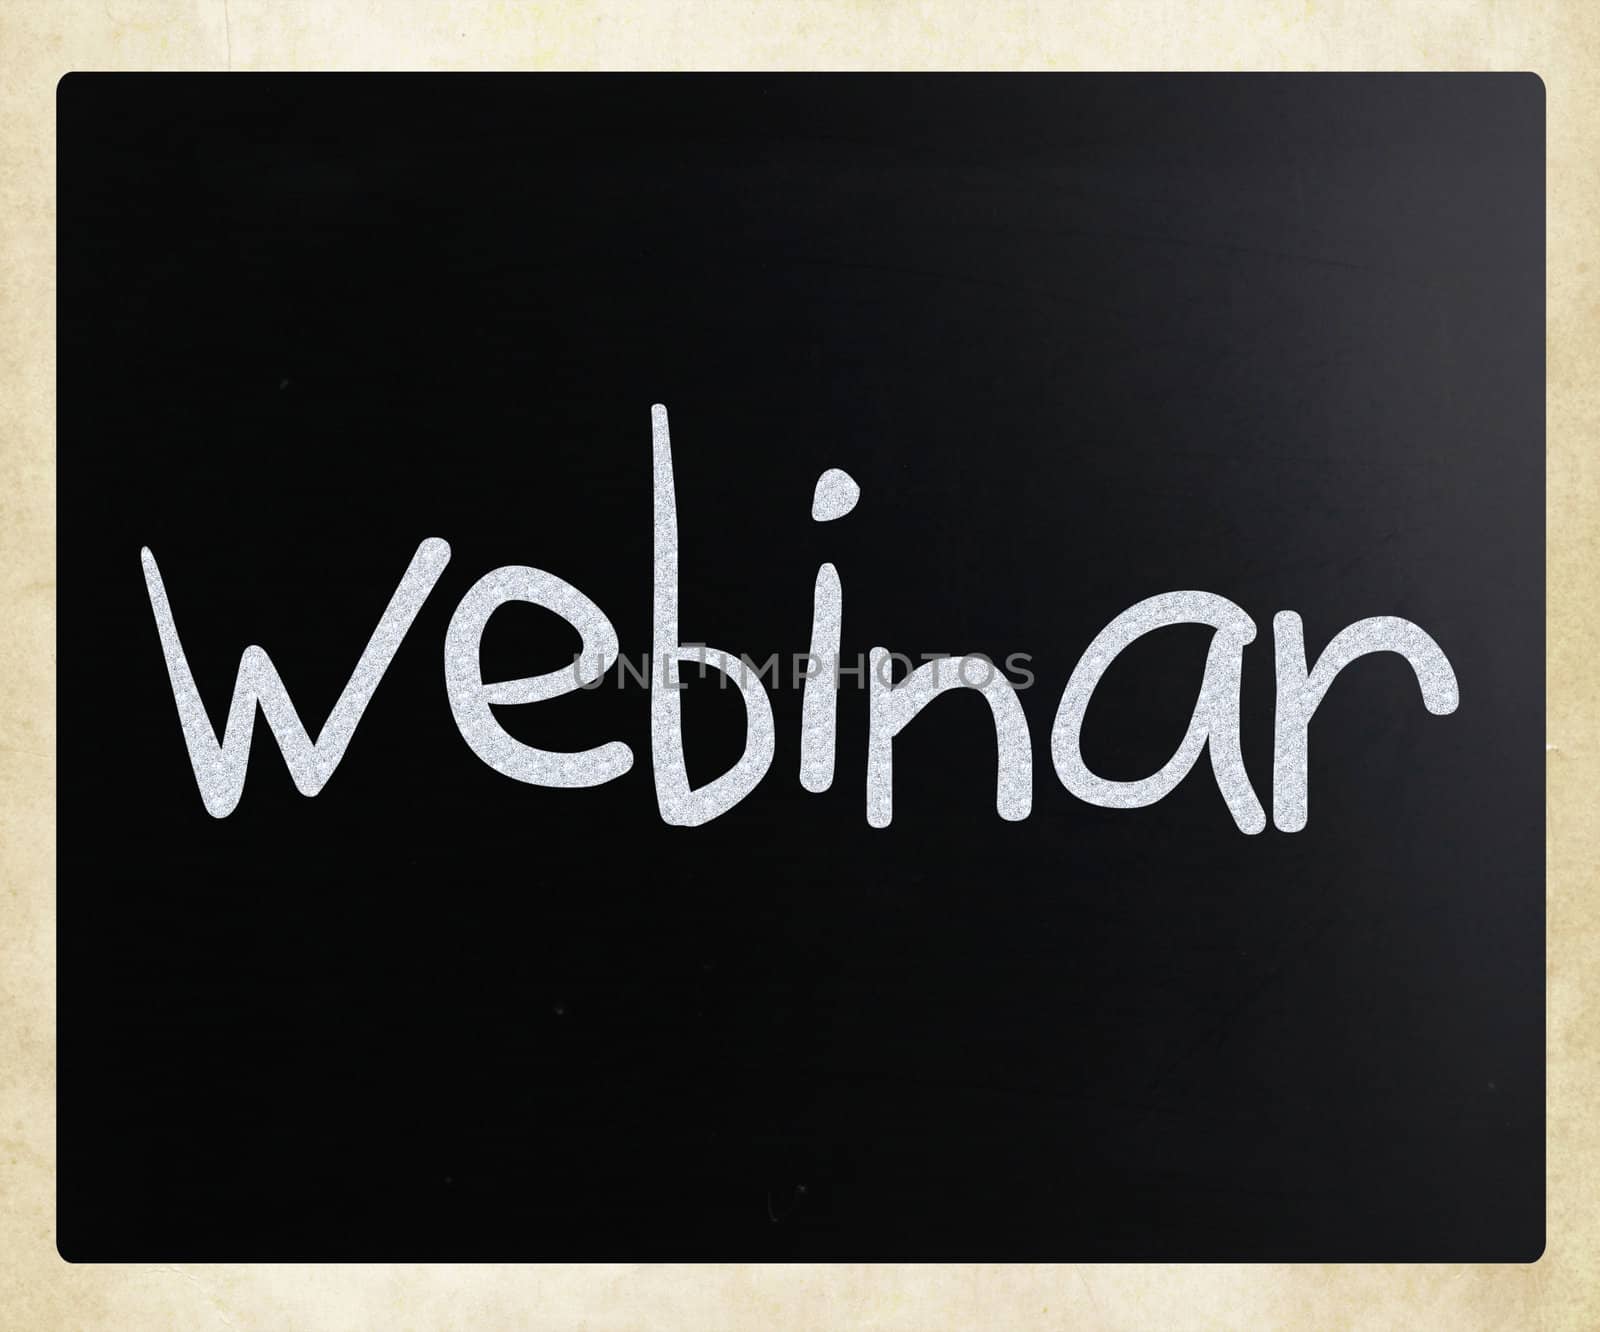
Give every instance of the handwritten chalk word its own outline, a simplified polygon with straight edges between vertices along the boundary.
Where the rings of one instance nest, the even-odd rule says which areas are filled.
[[[1065,790],[1094,806],[1130,809],[1154,805],[1182,781],[1205,751],[1227,808],[1242,833],[1261,833],[1267,819],[1241,759],[1239,705],[1244,648],[1256,637],[1256,624],[1239,605],[1208,591],[1175,591],[1146,598],[1117,616],[1090,643],[1067,681],[1052,728],[1049,753]],[[471,753],[508,779],[543,787],[592,787],[615,780],[631,770],[634,752],[620,740],[569,753],[539,749],[513,738],[496,722],[493,707],[532,704],[585,688],[610,670],[620,651],[616,629],[595,602],[557,575],[529,566],[506,566],[484,575],[465,594],[449,622],[444,645],[444,683],[453,717]],[[679,639],[678,527],[668,415],[658,404],[652,408],[654,487],[654,587],[650,701],[652,762],[659,815],[670,825],[696,827],[727,813],[763,780],[774,757],[774,721],[766,690],[734,654]],[[257,645],[243,651],[222,740],[215,735],[184,653],[162,577],[151,549],[141,550],[145,581],[193,771],[205,809],[219,819],[235,809],[243,792],[257,706],[265,717],[300,793],[314,797],[335,772],[380,681],[451,556],[447,541],[431,537],[420,544],[316,741],[310,738],[269,655]],[[1116,657],[1133,641],[1166,626],[1197,623],[1214,629],[1188,729],[1171,758],[1156,773],[1137,781],[1110,780],[1093,773],[1080,754],[1081,727],[1097,684]],[[1434,639],[1408,620],[1385,616],[1364,619],[1339,631],[1308,670],[1300,616],[1283,610],[1273,618],[1277,685],[1272,796],[1274,825],[1284,833],[1302,830],[1308,818],[1308,732],[1315,712],[1339,673],[1356,659],[1375,652],[1396,652],[1411,664],[1427,711],[1446,716],[1459,705],[1454,669]],[[1002,820],[1024,820],[1033,808],[1033,743],[1015,686],[982,655],[931,660],[891,685],[888,649],[870,651],[865,817],[876,828],[892,820],[894,738],[937,697],[954,689],[976,689],[990,707],[997,740],[996,808]],[[690,787],[684,758],[681,701],[671,671],[691,658],[722,673],[742,694],[746,715],[744,752],[731,768],[703,786]],[[576,629],[583,643],[574,667],[521,679],[485,683],[479,667],[481,635],[498,607],[522,601],[554,611]],[[807,673],[802,700],[799,781],[808,792],[826,792],[834,777],[838,672]],[[843,584],[834,565],[824,563],[815,578],[809,657],[837,661],[843,620]],[[816,484],[811,517],[823,523],[849,515],[861,496],[854,479],[832,468]]]

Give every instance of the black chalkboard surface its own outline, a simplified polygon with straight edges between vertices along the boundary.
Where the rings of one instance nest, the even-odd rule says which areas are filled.
[[[68,1259],[1108,1259],[1531,1260],[1543,1249],[1543,88],[1533,76],[71,76],[59,97],[59,1248]],[[311,742],[345,728],[292,774],[270,706],[256,720],[242,792],[185,742],[224,725],[242,652],[263,648]],[[669,421],[678,636],[766,667],[742,688],[710,665],[685,664],[679,733],[638,671],[662,616],[662,428]],[[1417,627],[1449,668],[1383,650],[1347,664],[1314,707],[1298,832],[1277,743],[1325,646],[1372,616]],[[1214,726],[1175,787],[1135,808],[1069,791],[1056,751],[1064,692],[1091,656],[1103,667],[1072,752],[1112,792],[1165,770],[1209,698]],[[942,655],[985,654],[1007,685],[937,696],[882,748],[868,653],[890,649],[889,681]],[[792,657],[808,651],[823,564],[842,593],[835,729],[817,732]],[[1195,621],[1085,651],[1132,606],[1177,591],[1225,599],[1254,629],[1248,645]],[[771,712],[771,764],[714,808],[671,801],[672,733],[702,792],[746,754],[750,689]],[[610,628],[617,656],[589,687],[476,695],[477,683],[561,675]],[[539,569],[599,616],[524,600],[471,600],[489,574]],[[604,747],[627,771],[565,763],[592,785],[521,780],[508,764]],[[1227,716],[1264,828],[1245,831],[1220,779]],[[374,635],[414,555],[428,568],[406,624]],[[830,782],[802,783],[803,736],[835,736]],[[892,760],[892,819],[870,819],[869,754]],[[161,615],[169,615],[199,706],[169,672]]]

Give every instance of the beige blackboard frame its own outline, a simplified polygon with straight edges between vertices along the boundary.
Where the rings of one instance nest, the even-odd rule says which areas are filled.
[[[999,0],[688,0],[357,0],[2,0],[0,13],[0,743],[0,1326],[31,1329],[413,1329],[712,1330],[1006,1328],[1589,1328],[1600,1326],[1600,883],[1600,480],[1600,10],[1593,0],[1427,0],[1408,6],[1364,0],[1083,0],[1055,5]],[[1545,79],[1548,122],[1548,1029],[1548,1250],[1530,1265],[476,1266],[70,1265],[55,1252],[55,201],[55,82],[68,70],[436,69],[1534,70]]]

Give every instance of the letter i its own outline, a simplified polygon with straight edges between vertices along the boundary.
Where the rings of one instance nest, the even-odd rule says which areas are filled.
[[[815,583],[808,670],[803,690],[800,779],[805,790],[818,794],[830,788],[834,773],[839,657],[842,622],[842,586],[837,570],[830,562],[820,565]],[[816,484],[811,513],[814,522],[829,522],[852,512],[861,495],[859,485],[844,471],[832,467],[823,473]]]

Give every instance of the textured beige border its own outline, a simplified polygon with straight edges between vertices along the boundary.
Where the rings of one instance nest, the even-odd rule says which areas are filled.
[[[1600,1155],[1593,1102],[1600,1096],[1600,884],[1600,736],[1595,565],[1600,558],[1600,361],[1600,100],[1600,4],[1592,0],[1422,0],[1407,11],[1369,0],[1222,0],[1067,0],[1056,6],[1016,0],[732,0],[720,5],[649,0],[632,8],[589,0],[0,0],[0,605],[0,1148],[0,1326],[33,1329],[537,1329],[837,1329],[1262,1327],[1511,1329],[1600,1327]],[[1547,82],[1550,175],[1549,332],[1549,1248],[1538,1265],[1488,1267],[477,1267],[67,1266],[54,1252],[54,82],[67,69],[223,69],[351,68],[1536,69]]]

